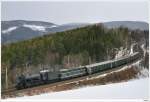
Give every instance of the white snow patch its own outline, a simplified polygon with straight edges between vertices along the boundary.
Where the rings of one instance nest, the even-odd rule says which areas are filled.
[[[149,70],[146,68],[142,68],[140,71],[139,75],[138,73],[138,78],[149,77]]]
[[[141,47],[144,53],[144,57],[145,56],[146,50],[144,47],[146,45],[142,44]]]
[[[130,50],[130,54],[133,54],[133,47],[137,45],[137,43],[133,43],[131,46]]]
[[[37,31],[41,31],[45,32],[45,28],[46,29],[44,26],[32,25],[24,24],[23,26],[31,29]]]
[[[131,45],[130,54],[134,53],[133,52],[133,45]]]
[[[144,53],[143,52],[145,58],[146,52],[149,52],[149,48],[145,48],[145,44],[142,44],[141,47]]]
[[[134,53],[133,48],[133,47],[137,45],[137,43],[133,43],[130,48],[130,50],[129,50],[126,48],[120,47],[118,50],[116,47],[117,53],[115,57],[115,59],[120,58],[128,54],[132,55]]]
[[[137,78],[140,78],[149,77],[149,70],[146,68],[145,68],[142,66],[140,64],[142,60],[140,60],[138,61],[132,65],[135,66],[138,68],[139,72],[137,76]]]
[[[122,47],[119,48],[121,49],[117,49],[117,53],[115,57],[115,59],[121,58],[122,57],[128,54],[129,52],[126,47],[125,49]]]
[[[49,28],[53,28],[58,26],[55,25],[50,26],[52,27],[46,27]]]
[[[58,26],[54,25],[53,25],[49,27],[48,26],[44,26],[34,25],[25,24],[22,26],[27,27],[31,29],[36,31],[40,31],[45,32],[46,30],[46,28],[53,28]]]
[[[19,27],[13,26],[15,27],[11,27],[5,30],[2,30],[2,33],[8,33],[18,28]]]
[[[39,95],[27,97],[27,96],[17,98],[15,99],[14,97],[14,100],[21,99],[19,100],[34,99],[38,100],[49,99],[47,100],[54,99],[60,100],[65,99],[143,99],[147,100],[148,98],[148,83],[149,79],[148,78],[144,78],[142,79],[131,80],[127,82],[126,82],[111,84],[96,86],[90,86],[78,89],[71,90],[67,91],[56,92],[52,93],[47,93]],[[8,98],[7,100],[9,100]],[[11,100],[13,100],[12,98]]]

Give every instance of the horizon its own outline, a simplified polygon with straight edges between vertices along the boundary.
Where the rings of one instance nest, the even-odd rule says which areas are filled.
[[[17,19],[19,20],[2,20],[4,21],[0,20],[3,22],[7,21],[5,22],[14,21],[30,21],[41,22],[52,23],[56,25],[60,25],[71,24],[85,24],[83,23],[87,24],[85,23],[90,24],[102,23],[115,22],[138,22],[145,23],[149,24],[149,22],[143,21],[134,21],[136,20],[128,21],[115,21],[117,20],[113,21],[114,20],[110,21],[98,22],[93,23],[85,22],[71,22],[62,24],[58,24],[54,22],[43,21],[35,20],[23,20],[19,19],[21,20]]]

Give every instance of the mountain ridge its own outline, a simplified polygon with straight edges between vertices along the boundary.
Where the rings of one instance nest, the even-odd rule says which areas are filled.
[[[20,20],[12,20],[8,21],[1,21],[1,30],[2,44],[10,43],[14,42],[18,42],[19,41],[31,39],[37,37],[44,36],[42,35],[52,34],[58,32],[60,32],[64,31],[78,28],[86,26],[96,24],[94,23],[71,23],[59,25],[54,23],[43,21],[38,21]],[[112,21],[108,22],[102,22],[103,25],[109,28],[117,28],[121,26],[126,27],[133,30],[137,29],[144,30],[148,30],[149,28],[149,24],[147,22],[139,21]],[[97,24],[99,24],[98,22]]]

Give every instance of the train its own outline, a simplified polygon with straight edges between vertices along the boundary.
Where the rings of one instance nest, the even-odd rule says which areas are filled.
[[[30,75],[20,75],[16,80],[16,84],[15,86],[17,90],[33,87],[38,86],[40,85],[53,83],[66,80],[83,76],[90,75],[96,73],[98,73],[104,71],[121,66],[132,62],[138,59],[140,55],[139,52],[135,52],[135,53],[125,56],[121,58],[110,60],[98,63],[83,66],[77,67],[79,68],[63,69],[59,71],[51,72],[48,70],[43,70],[36,74]]]

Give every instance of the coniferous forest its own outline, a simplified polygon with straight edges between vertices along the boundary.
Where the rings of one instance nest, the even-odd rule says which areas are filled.
[[[95,25],[90,25],[85,27],[79,28],[72,30],[61,32],[59,32],[32,39],[14,43],[2,45],[1,55],[2,55],[1,65],[2,73],[2,89],[5,89],[6,74],[7,72],[8,80],[8,86],[6,87],[11,87],[14,85],[16,76],[23,74],[35,73],[42,69],[50,69],[51,71],[55,71],[64,68],[71,68],[89,64],[103,61],[115,58],[115,54],[117,50],[121,47],[124,49],[130,49],[131,45],[133,42],[138,42],[140,38],[141,40],[140,34],[144,34],[144,38],[148,37],[148,31],[131,30],[127,28],[122,27],[109,29],[103,26],[103,24],[93,24]],[[145,42],[148,44],[148,41]]]

